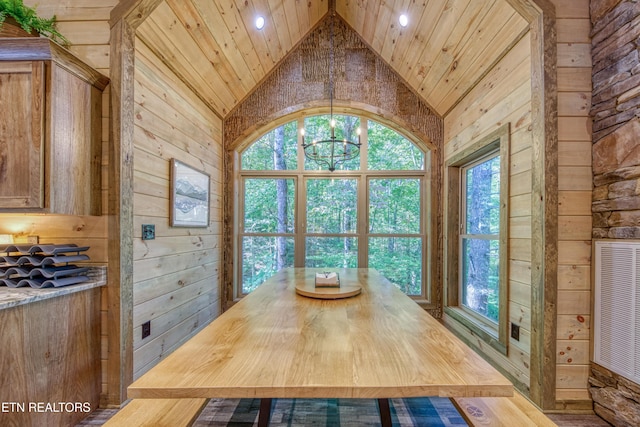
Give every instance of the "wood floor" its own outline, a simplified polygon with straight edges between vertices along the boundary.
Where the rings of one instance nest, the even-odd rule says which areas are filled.
[[[211,402],[204,410],[196,422],[195,426],[207,426],[238,425],[249,426],[253,424],[249,423],[240,423],[236,422],[222,423],[212,423],[212,419],[220,418],[230,420],[232,417],[219,414],[216,415],[216,412],[232,411],[237,406],[229,399],[224,401]],[[548,416],[560,427],[610,427],[608,423],[596,415],[552,414]],[[346,419],[343,414],[340,420],[340,424],[348,426],[362,426],[366,425],[371,426],[379,425],[378,421],[372,421],[370,412],[370,408],[361,408],[353,407],[354,411],[348,411],[350,419]],[[75,427],[89,427],[100,426],[106,422],[118,410],[110,409],[99,409],[93,413],[86,419]],[[420,425],[409,421],[405,422],[400,418],[398,426],[403,426]],[[305,424],[288,424],[291,425],[301,426]],[[226,403],[231,401],[231,405]]]

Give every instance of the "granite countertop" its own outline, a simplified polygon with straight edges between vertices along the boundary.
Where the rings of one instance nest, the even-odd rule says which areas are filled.
[[[21,305],[82,291],[106,285],[106,266],[92,266],[86,274],[89,278],[89,281],[73,285],[65,286],[57,288],[47,288],[39,289],[28,287],[12,288],[4,286],[0,286],[0,310],[15,307]]]

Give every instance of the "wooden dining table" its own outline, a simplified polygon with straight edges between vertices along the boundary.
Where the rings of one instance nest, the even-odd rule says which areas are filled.
[[[392,425],[388,399],[425,396],[462,397],[513,396],[513,386],[505,377],[374,269],[334,269],[339,275],[341,286],[361,286],[362,291],[355,296],[337,299],[320,299],[299,295],[295,289],[296,285],[312,286],[316,273],[324,269],[288,268],[278,272],[129,386],[129,398],[261,398],[259,425],[268,425],[272,398],[355,398],[378,399],[382,425]]]

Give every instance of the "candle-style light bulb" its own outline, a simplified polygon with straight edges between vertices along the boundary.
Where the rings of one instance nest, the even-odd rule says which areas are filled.
[[[361,129],[359,126],[356,130],[356,131],[358,138],[358,142],[360,145],[361,141]]]
[[[331,137],[333,140],[335,134],[334,134],[336,122],[335,123],[335,119],[331,119],[330,123],[331,131]]]
[[[305,130],[304,128],[301,128],[300,132],[302,140],[302,144],[304,144]]]

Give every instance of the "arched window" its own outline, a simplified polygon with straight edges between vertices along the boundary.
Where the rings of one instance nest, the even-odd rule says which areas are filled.
[[[428,152],[396,130],[368,118],[351,115],[334,115],[336,137],[356,139],[356,129],[360,128],[362,146],[358,157],[339,165],[332,173],[305,157],[301,145],[300,128],[320,139],[329,137],[329,115],[317,115],[289,122],[270,131],[251,144],[240,154],[237,258],[238,262],[238,295],[249,293],[282,267],[314,267],[331,268],[368,267],[377,269],[404,292],[419,299],[427,299],[427,253],[429,249],[427,207],[429,178],[426,166]]]

